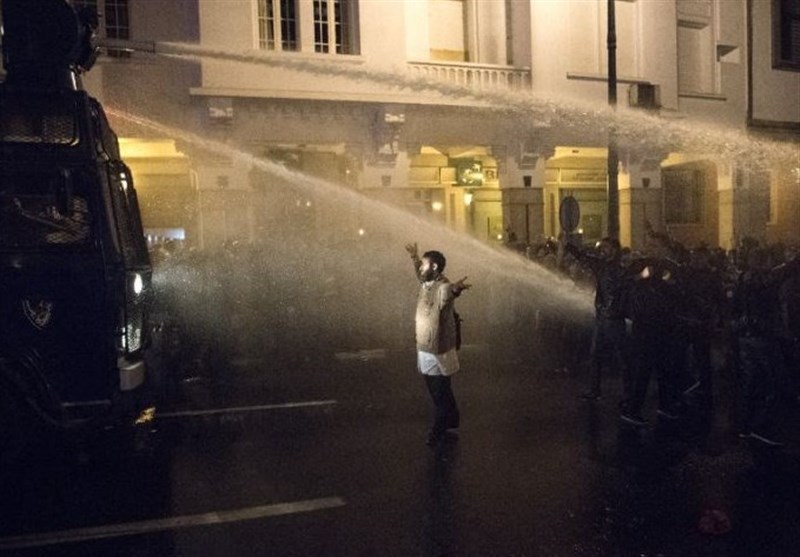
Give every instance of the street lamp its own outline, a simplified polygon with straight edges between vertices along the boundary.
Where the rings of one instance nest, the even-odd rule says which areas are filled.
[[[607,234],[610,238],[619,239],[619,209],[618,168],[619,160],[617,148],[615,122],[613,120],[608,131],[608,227]],[[617,100],[616,42],[615,15],[615,0],[607,0],[608,5],[607,14],[608,84],[608,105],[616,112]]]

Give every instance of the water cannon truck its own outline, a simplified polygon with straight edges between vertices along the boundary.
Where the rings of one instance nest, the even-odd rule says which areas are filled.
[[[7,458],[52,432],[68,433],[100,428],[104,431],[145,422],[154,412],[148,390],[148,372],[145,356],[150,342],[149,319],[152,271],[131,172],[120,157],[118,141],[99,102],[82,90],[81,75],[93,66],[98,50],[94,43],[98,15],[89,9],[76,9],[65,0],[0,0],[4,78],[0,84],[0,459]]]

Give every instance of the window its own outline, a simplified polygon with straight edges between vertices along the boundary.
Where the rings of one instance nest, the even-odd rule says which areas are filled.
[[[129,12],[129,0],[75,0],[74,5],[76,8],[87,7],[96,11],[100,17],[101,27],[100,31],[106,38],[127,40],[131,38]],[[130,56],[130,52],[117,49],[108,49],[108,56],[121,58]]]
[[[314,0],[313,8],[314,48],[315,52],[324,53],[334,52],[338,54],[358,54],[357,42],[355,32],[357,23],[356,12],[357,0]]]
[[[298,37],[297,7],[296,0],[259,0],[258,5],[259,48],[266,50],[297,51],[299,46]]]
[[[102,14],[105,24],[105,33],[107,38],[116,39],[130,39],[129,9],[128,0],[105,0],[105,6]],[[109,49],[108,54],[112,57],[130,57],[130,52],[121,50]]]
[[[767,223],[775,223],[776,219],[776,207],[775,203],[777,199],[773,194],[774,185],[771,179],[771,174],[767,171],[749,171],[747,174],[748,185],[750,192],[750,202],[757,218],[762,219]]]
[[[432,0],[428,5],[430,56],[430,60],[453,62],[464,62],[469,60],[468,43],[468,24],[467,15],[468,9],[465,0]]]
[[[773,64],[775,68],[800,70],[800,3],[796,0],[773,0]]]
[[[105,0],[105,13],[106,35],[109,38],[124,39],[129,39],[130,35],[128,7],[128,0]]]
[[[665,223],[670,224],[702,224],[704,183],[702,171],[695,169],[665,169],[662,176],[663,180]]]
[[[716,35],[714,20],[715,6],[713,0],[679,0],[677,5],[678,9],[677,31],[678,43],[678,81],[679,93],[692,94],[715,94],[718,88],[717,82]]]

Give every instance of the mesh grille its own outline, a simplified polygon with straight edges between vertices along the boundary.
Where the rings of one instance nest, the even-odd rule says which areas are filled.
[[[130,313],[128,319],[126,330],[127,339],[126,337],[128,352],[132,353],[142,349],[143,319],[143,312],[139,310]]]
[[[78,141],[78,130],[75,107],[73,102],[57,98],[28,98],[24,99],[10,98],[1,98],[0,103],[0,138],[5,142],[64,145],[75,145]]]
[[[146,295],[142,294],[138,295],[133,295],[132,283],[127,285],[128,290],[126,318],[126,331],[125,329],[127,350],[130,354],[141,349],[143,344],[143,338],[145,327],[146,299]]]

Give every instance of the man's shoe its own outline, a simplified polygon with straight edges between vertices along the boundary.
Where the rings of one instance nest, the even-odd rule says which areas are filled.
[[[640,415],[629,413],[621,413],[620,416],[620,420],[628,424],[633,425],[637,427],[644,427],[648,425],[648,422],[643,419]]]
[[[784,446],[784,443],[767,436],[753,432],[750,434],[750,438],[754,440],[762,443],[769,446],[776,447],[780,447]]]
[[[596,401],[600,399],[602,395],[598,392],[594,391],[587,391],[579,396],[580,399],[588,401]]]

